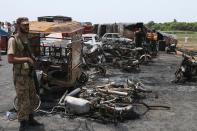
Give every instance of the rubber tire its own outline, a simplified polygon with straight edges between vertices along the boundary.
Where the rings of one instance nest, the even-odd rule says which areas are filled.
[[[183,73],[180,68],[177,72],[176,70],[175,77],[175,82],[177,83],[181,83],[185,81],[183,81],[184,75]]]

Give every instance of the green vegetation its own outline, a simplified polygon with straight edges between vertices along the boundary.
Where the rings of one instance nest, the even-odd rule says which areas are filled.
[[[146,27],[157,30],[164,31],[173,31],[171,30],[178,31],[192,31],[197,32],[197,22],[188,23],[186,22],[177,22],[177,20],[172,21],[174,22],[159,23],[154,23],[154,21],[151,21],[144,25],[146,26]]]
[[[187,34],[187,35],[191,34],[195,34],[197,32],[189,31],[161,31],[169,34],[176,34],[174,35],[179,34],[185,34],[183,35]]]
[[[186,42],[185,41],[185,37],[188,37],[188,43],[192,44],[196,43],[197,45],[197,32],[187,31],[161,31],[163,32],[176,35],[177,36],[179,41],[182,43]]]
[[[197,32],[187,31],[160,31],[162,32],[175,35],[178,37],[179,43],[184,43],[185,41],[185,37],[190,37],[188,39],[188,43],[193,44],[197,44]]]
[[[158,23],[154,23],[154,21],[151,21],[144,25],[147,27],[151,29],[155,29],[155,30],[170,34],[176,35],[178,37],[179,43],[184,43],[185,41],[185,37],[188,37],[188,42],[186,43],[195,44],[193,43],[197,44],[197,22],[188,23],[186,22],[177,22],[177,21],[175,18],[173,22]]]
[[[185,43],[185,37],[188,37],[188,39],[187,43],[192,44],[197,44],[197,32],[187,31],[160,31],[162,32],[175,35],[178,37],[179,43]]]

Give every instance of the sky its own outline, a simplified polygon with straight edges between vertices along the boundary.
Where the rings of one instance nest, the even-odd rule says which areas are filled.
[[[126,23],[133,22],[141,22],[148,23],[149,21],[153,21],[157,23],[172,22],[175,18],[179,22],[197,22],[197,10],[196,6],[197,4],[197,0],[1,0],[1,10],[0,21],[7,21],[12,22],[19,17],[24,16],[28,17],[32,21],[36,21],[38,16],[50,16],[59,15],[71,17],[74,21],[85,22],[92,22],[93,24],[102,23],[117,23],[122,22]]]

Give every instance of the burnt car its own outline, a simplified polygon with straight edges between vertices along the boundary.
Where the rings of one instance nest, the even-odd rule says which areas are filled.
[[[89,65],[89,66],[102,63],[104,58],[103,53],[102,47],[102,43],[99,38],[96,34],[84,34],[83,36],[82,34],[83,44],[83,64],[87,66]]]
[[[106,44],[115,43],[130,44],[132,44],[133,40],[126,38],[122,36],[118,33],[105,33],[102,38],[102,42]]]

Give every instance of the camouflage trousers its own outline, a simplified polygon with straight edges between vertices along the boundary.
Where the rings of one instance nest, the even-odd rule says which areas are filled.
[[[32,114],[34,112],[35,106],[38,102],[38,98],[36,94],[36,90],[35,90],[33,78],[29,77],[30,76],[26,76],[16,75],[18,76],[14,76],[14,81],[16,92],[16,94],[18,98],[18,121],[28,120],[29,118],[29,114]]]

